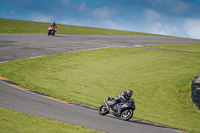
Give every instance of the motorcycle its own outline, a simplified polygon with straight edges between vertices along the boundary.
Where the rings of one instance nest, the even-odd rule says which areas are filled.
[[[135,108],[135,103],[134,99],[132,99],[127,102],[123,102],[115,104],[113,104],[114,102],[114,98],[110,97],[108,97],[108,101],[109,101],[108,103],[105,99],[104,102],[104,104],[100,106],[99,110],[99,114],[102,115],[108,115],[106,114],[110,113],[116,117],[120,117],[121,119],[126,121],[132,118],[133,114],[134,111],[136,107]]]
[[[48,27],[48,37],[50,35],[54,36],[56,31],[57,31],[57,29],[53,29],[53,26],[49,26],[51,27]]]

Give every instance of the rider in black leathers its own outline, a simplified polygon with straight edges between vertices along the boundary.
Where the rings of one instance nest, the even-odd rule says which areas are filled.
[[[129,101],[129,99],[130,101],[133,94],[133,91],[129,89],[130,90],[125,91],[118,96],[117,95],[114,99],[114,102],[111,106],[113,107],[117,104],[122,102],[125,103]],[[113,108],[114,111],[116,111],[116,108]]]

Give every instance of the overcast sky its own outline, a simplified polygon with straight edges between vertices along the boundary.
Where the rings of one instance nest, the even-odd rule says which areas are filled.
[[[59,24],[63,24],[84,26],[104,28],[124,30],[160,34],[169,35],[182,37],[195,38],[200,39],[200,0],[0,0],[1,5],[0,12],[0,18],[4,18],[26,20],[42,22],[48,22],[52,23],[54,21]]]

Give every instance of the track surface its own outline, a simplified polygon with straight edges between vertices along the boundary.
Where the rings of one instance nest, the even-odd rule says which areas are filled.
[[[176,131],[164,127],[148,123],[135,120],[127,121],[123,121],[119,119],[109,116],[100,116],[96,111],[90,110],[72,105],[63,103],[50,99],[25,91],[16,88],[0,82],[0,107],[11,109],[42,117],[46,117],[65,122],[80,125],[91,128],[107,132],[120,133],[124,132],[125,133],[171,133]],[[43,34],[24,35],[14,34],[0,34],[0,62],[20,59],[46,55],[65,52],[98,48],[107,47],[116,47],[121,46],[130,47],[134,47],[134,45],[147,44],[200,44],[200,40],[187,39],[179,38],[159,37],[147,36],[127,36],[85,35],[57,35],[54,37],[49,37]]]
[[[32,57],[38,56],[49,55],[49,54],[62,53],[72,51],[91,49],[97,48],[108,47],[118,47],[122,46],[127,47],[134,47],[135,45],[148,44],[200,44],[200,40],[180,38],[161,37],[153,36],[126,36],[104,35],[56,35],[55,37],[49,36],[42,34],[0,34],[0,62],[5,61],[14,60]]]

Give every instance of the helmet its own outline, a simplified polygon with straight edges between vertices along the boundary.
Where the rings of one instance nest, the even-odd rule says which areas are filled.
[[[133,91],[129,89],[128,91],[127,89],[127,95],[130,97],[132,97],[133,93]]]
[[[55,22],[52,23],[55,25]]]

